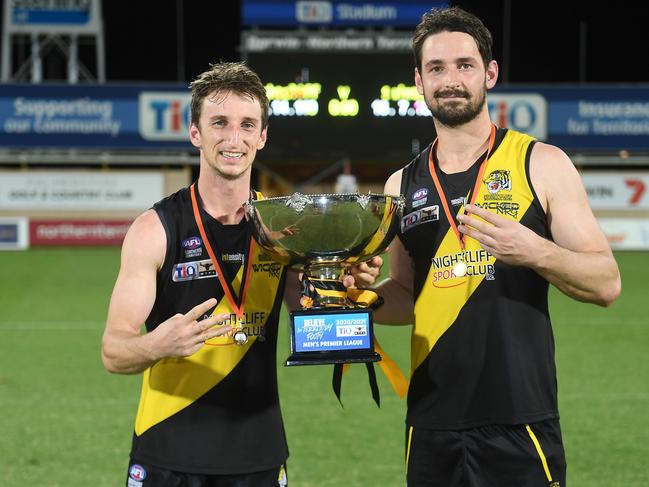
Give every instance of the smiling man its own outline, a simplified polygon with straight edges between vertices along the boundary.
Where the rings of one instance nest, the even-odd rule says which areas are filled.
[[[250,188],[251,172],[256,153],[267,143],[268,99],[259,77],[242,63],[223,63],[214,65],[192,82],[190,141],[200,152],[200,174],[197,182],[164,199],[136,219],[124,240],[120,270],[112,295],[102,349],[103,364],[110,372],[126,374],[144,372],[126,486],[254,487],[287,485],[285,465],[288,453],[278,397],[275,355],[279,315],[287,272],[281,264],[267,261],[253,240],[244,217],[243,202],[262,196]],[[278,272],[257,272],[265,264],[274,264]],[[291,289],[299,299],[297,280]],[[139,332],[143,322],[147,332]]]
[[[576,169],[563,151],[518,132],[494,125],[487,109],[487,91],[495,86],[499,67],[492,57],[490,32],[478,18],[458,7],[428,11],[414,32],[415,82],[432,113],[437,138],[420,155],[388,179],[384,193],[405,195],[406,203],[399,234],[390,247],[390,278],[377,286],[386,303],[374,314],[377,322],[389,324],[414,324],[411,345],[411,379],[408,394],[406,463],[408,487],[440,486],[565,487],[566,467],[559,420],[553,336],[548,307],[549,283],[576,300],[607,306],[618,297],[621,287],[619,272],[611,250],[588,205],[587,196]]]
[[[198,181],[164,199],[136,219],[123,242],[120,271],[111,298],[102,348],[103,364],[110,372],[124,374],[143,373],[142,391],[136,418],[126,485],[130,487],[287,487],[286,462],[288,451],[279,404],[276,367],[276,345],[282,297],[292,309],[297,308],[300,296],[297,275],[260,251],[244,218],[243,203],[264,196],[250,188],[252,167],[257,151],[263,148],[267,139],[269,105],[266,91],[258,76],[242,63],[218,63],[192,81],[191,120],[189,138],[200,154],[200,173]],[[371,285],[380,272],[381,258],[352,267],[343,282],[346,287]]]

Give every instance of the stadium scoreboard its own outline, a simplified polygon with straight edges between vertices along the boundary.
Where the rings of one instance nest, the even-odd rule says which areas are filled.
[[[305,39],[294,37],[307,45],[285,49],[291,38],[270,45],[262,41],[259,34],[253,34],[253,42],[248,36],[243,45],[256,48],[245,52],[245,60],[260,76],[266,88],[270,104],[269,141],[264,150],[264,158],[279,162],[303,161],[332,162],[345,156],[356,162],[370,162],[402,165],[408,161],[434,138],[434,128],[430,112],[414,83],[414,62],[409,47],[409,38],[384,37],[314,36]],[[387,49],[385,45],[398,46],[398,49]],[[370,38],[371,44],[362,40]]]

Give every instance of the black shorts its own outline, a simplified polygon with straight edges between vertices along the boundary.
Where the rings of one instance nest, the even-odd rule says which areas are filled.
[[[547,420],[541,422],[519,425],[493,425],[460,431],[443,431],[407,426],[406,433],[406,467],[408,487],[424,487],[433,486],[458,487],[566,487],[566,464],[560,429],[559,420]]]
[[[210,475],[186,473],[168,470],[131,460],[126,481],[126,487],[288,487],[287,470],[285,464],[269,470],[245,474],[227,475]]]

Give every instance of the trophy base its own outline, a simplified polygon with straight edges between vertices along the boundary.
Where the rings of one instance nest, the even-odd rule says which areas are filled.
[[[314,352],[309,352],[313,355],[305,355],[302,353],[293,354],[286,359],[285,366],[310,365],[319,365],[345,363],[359,363],[376,362],[381,360],[380,354],[373,352],[363,355],[359,355],[344,357],[337,355],[328,354],[324,353],[319,355]]]
[[[291,354],[286,361],[286,366],[374,362],[381,360],[380,355],[374,351],[374,339],[372,313],[370,308],[345,308],[335,307],[292,311],[290,315]]]

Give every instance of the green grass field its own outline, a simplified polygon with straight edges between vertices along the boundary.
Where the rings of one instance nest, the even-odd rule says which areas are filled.
[[[104,371],[98,354],[110,292],[118,269],[119,251],[113,248],[35,249],[24,252],[0,252],[0,487],[124,486],[131,435],[141,376],[115,376]],[[562,423],[569,467],[569,485],[573,487],[649,486],[649,312],[646,281],[649,253],[618,253],[624,288],[621,298],[608,310],[575,302],[554,291],[550,299],[556,339]],[[343,410],[331,390],[331,366],[279,367],[282,404],[291,453],[289,473],[291,487],[329,487],[338,486],[380,487],[404,486],[403,450],[405,402],[397,399],[380,373],[382,408],[376,408],[371,398],[363,365],[355,365],[343,382]],[[378,327],[377,334],[384,347],[407,371],[409,328]],[[288,353],[287,326],[282,326],[278,356],[280,363]]]

